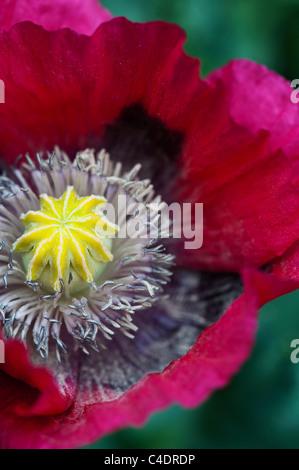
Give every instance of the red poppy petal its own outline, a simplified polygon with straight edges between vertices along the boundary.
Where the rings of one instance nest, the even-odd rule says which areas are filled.
[[[74,404],[67,412],[51,417],[36,417],[26,420],[13,412],[15,404],[20,398],[15,386],[6,379],[4,383],[1,403],[6,405],[0,409],[3,432],[1,438],[3,447],[22,448],[66,448],[87,444],[103,435],[124,426],[133,425],[141,425],[153,411],[163,408],[174,402],[178,402],[187,407],[194,406],[206,399],[216,389],[225,386],[247,358],[253,345],[257,326],[257,316],[258,308],[270,300],[298,288],[298,282],[282,281],[275,277],[251,270],[244,272],[245,293],[234,302],[220,320],[202,333],[195,344],[185,356],[172,362],[162,373],[148,375],[118,399],[97,404],[98,390],[93,394],[78,394]],[[20,389],[25,401],[33,400],[26,390]]]
[[[298,239],[299,220],[297,216],[299,208],[299,193],[292,183],[292,170],[289,162],[280,150],[274,154],[265,155],[263,137],[261,136],[236,152],[228,162],[220,162],[214,167],[220,170],[213,173],[212,166],[201,172],[197,175],[196,170],[188,181],[189,187],[185,195],[187,199],[203,203],[203,246],[199,249],[182,249],[177,259],[180,265],[194,267],[233,270],[238,270],[245,266],[262,266],[283,253],[287,249]]]
[[[85,426],[81,428],[81,435],[74,436],[73,446],[78,444],[75,439],[81,439],[87,443],[106,433],[127,425],[141,425],[148,416],[154,411],[175,402],[187,407],[195,406],[206,399],[214,390],[225,386],[247,358],[253,346],[257,325],[257,318],[258,308],[268,301],[298,288],[298,282],[281,281],[273,276],[268,276],[253,270],[249,270],[244,273],[245,293],[234,302],[220,320],[201,334],[196,343],[185,356],[172,362],[162,374],[152,374],[147,376],[118,400],[88,407],[86,416],[87,420]]]
[[[36,24],[43,26],[45,29],[50,31],[62,28],[70,28],[79,33],[88,35],[92,34],[101,23],[112,18],[109,11],[103,8],[97,0],[60,0],[2,0],[0,8],[0,18],[1,30],[8,31],[14,24],[24,21],[31,21]]]
[[[239,60],[237,59],[232,61],[227,65],[214,72],[207,78],[207,83],[219,86],[221,84],[227,91],[231,118],[237,123],[248,129],[255,135],[262,129],[270,131],[270,139],[272,151],[281,148],[289,157],[298,157],[299,153],[298,149],[299,143],[299,108],[297,103],[292,102],[292,94],[297,99],[297,92],[287,80],[263,66],[248,60]]]
[[[220,320],[201,334],[195,344],[185,356],[175,361],[161,374],[153,374],[148,376],[125,394],[116,402],[96,406],[88,412],[89,439],[95,439],[98,432],[105,433],[121,426],[130,424],[139,425],[155,410],[166,406],[172,402],[178,402],[187,407],[194,406],[208,397],[213,390],[225,386],[247,358],[253,345],[257,324],[257,309],[266,302],[278,296],[298,288],[298,283],[281,281],[272,276],[268,276],[249,269],[244,275],[245,289],[245,294],[235,301]],[[118,410],[117,415],[112,412],[117,402]]]
[[[134,24],[123,18],[116,18],[101,25],[92,37],[79,36],[68,30],[48,32],[35,25],[27,23],[18,24],[7,33],[0,35],[0,61],[1,77],[5,84],[5,104],[0,107],[0,153],[7,161],[11,161],[21,153],[52,149],[57,144],[65,150],[73,152],[90,146],[94,147],[105,126],[115,120],[128,105],[139,103],[152,116],[162,119],[168,127],[184,131],[192,115],[193,99],[199,85],[198,72],[198,61],[190,58],[183,52],[184,34],[179,27],[160,22]]]
[[[64,378],[64,383],[59,384],[54,379],[51,373],[45,367],[32,365],[28,356],[28,352],[22,343],[14,340],[11,340],[5,343],[5,363],[0,365],[1,373],[0,383],[1,383],[0,392],[3,398],[7,395],[6,385],[8,387],[15,385],[18,388],[19,392],[15,394],[15,400],[11,400],[11,407],[10,411],[20,416],[51,415],[63,412],[68,408],[72,400],[74,393],[74,387],[68,378]],[[25,390],[24,398],[21,390]],[[6,408],[5,413],[9,412]]]
[[[297,239],[298,227],[296,214],[298,210],[299,194],[295,187],[294,166],[290,167],[289,159],[281,152],[273,150],[274,146],[268,117],[264,123],[262,113],[272,116],[273,96],[278,96],[278,109],[287,99],[286,108],[291,103],[286,91],[286,81],[265,68],[247,61],[236,61],[212,75],[197,95],[198,109],[189,125],[183,153],[181,157],[182,178],[177,186],[178,194],[177,198],[183,202],[202,202],[204,207],[203,230],[203,246],[197,250],[182,250],[178,259],[180,265],[203,269],[212,269],[237,270],[245,266],[261,266],[282,253]],[[264,101],[259,95],[259,105],[254,109],[256,91],[261,75],[272,79],[263,83]],[[280,131],[287,131],[290,122],[295,116],[292,108],[292,119],[285,112],[281,113]],[[271,90],[271,100],[264,88],[267,83]],[[251,124],[251,119],[256,123],[255,128]],[[253,96],[253,105],[251,101],[251,91]]]
[[[277,276],[281,278],[286,279],[299,280],[299,241],[297,241],[280,257],[276,258],[273,262],[269,264],[269,269]]]

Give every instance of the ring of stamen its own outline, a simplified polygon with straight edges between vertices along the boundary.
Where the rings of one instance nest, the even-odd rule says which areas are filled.
[[[2,236],[0,243],[0,316],[5,334],[10,337],[18,337],[30,343],[28,335],[30,331],[35,347],[43,357],[47,357],[49,348],[54,340],[57,360],[71,347],[71,337],[86,354],[89,347],[98,350],[118,331],[129,337],[133,337],[136,330],[133,320],[135,312],[148,309],[163,296],[163,287],[169,281],[174,258],[166,252],[159,240],[169,233],[169,220],[158,223],[162,204],[159,197],[155,197],[153,188],[149,180],[138,180],[140,165],[136,165],[130,172],[123,174],[120,163],[114,165],[104,150],[96,155],[90,150],[83,151],[73,163],[64,152],[56,149],[55,154],[49,155],[47,159],[39,156],[37,167],[28,155],[25,162],[19,169],[13,169],[11,177],[0,177],[0,228]],[[78,203],[93,197],[99,202],[105,200],[114,206],[119,218],[117,223],[119,230],[111,245],[111,240],[105,241],[106,251],[112,255],[98,271],[92,267],[93,275],[89,277],[74,260],[69,262],[67,270],[57,270],[51,278],[49,262],[43,271],[50,281],[42,286],[41,276],[31,273],[38,273],[43,262],[33,251],[24,266],[24,257],[19,251],[28,249],[29,254],[34,248],[29,230],[37,230],[45,212],[40,205],[40,197],[43,193],[41,202],[59,204],[72,195]],[[124,237],[124,229],[133,232],[138,223],[144,226],[137,237]],[[84,292],[75,287],[76,275],[83,279],[86,287]],[[54,250],[53,259],[61,260],[59,249],[55,249],[53,237],[50,244]],[[147,221],[149,206],[151,207],[151,221]],[[111,224],[112,231],[116,232],[116,224]],[[89,199],[91,205],[96,202]],[[24,222],[27,226],[24,234]]]

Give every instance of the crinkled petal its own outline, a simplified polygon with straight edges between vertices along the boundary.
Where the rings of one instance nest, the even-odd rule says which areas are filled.
[[[279,151],[273,154],[265,154],[263,137],[248,144],[247,148],[240,147],[231,160],[231,166],[235,160],[235,167],[225,166],[225,162],[220,162],[218,166],[220,173],[214,176],[212,167],[189,177],[184,199],[203,203],[203,246],[198,249],[181,250],[178,259],[179,264],[191,267],[206,268],[237,271],[245,266],[259,267],[282,255],[298,238],[299,220],[297,215],[299,208],[299,196],[298,189],[292,184],[292,169],[287,158]]]
[[[32,364],[25,345],[16,340],[10,340],[5,343],[5,362],[0,365],[2,377],[9,376],[11,381],[27,384],[23,386],[32,391],[31,395],[33,400],[30,406],[22,399],[20,393],[16,406],[13,408],[15,413],[23,416],[46,415],[53,415],[65,411],[72,401],[74,394],[74,381],[71,377],[71,371],[65,371],[62,375],[62,370],[60,366],[57,367],[57,377],[60,376],[61,381],[55,380],[49,370],[41,366]]]
[[[268,268],[274,274],[280,278],[285,279],[299,280],[299,241],[296,241],[282,256],[277,258],[270,263],[269,264]]]
[[[75,383],[69,370],[63,373],[60,367],[55,366],[55,378],[49,368],[31,364],[26,347],[17,340],[11,340],[5,343],[5,363],[0,365],[0,434],[1,448],[23,448],[26,440],[26,448],[36,448],[38,441],[36,435],[36,429],[42,423],[48,423],[53,420],[53,416],[66,412],[74,400],[75,388]]]
[[[0,27],[2,31],[8,31],[14,24],[24,21],[31,21],[36,24],[42,26],[48,31],[57,30],[63,28],[69,28],[81,34],[91,35],[102,22],[108,21],[111,17],[110,12],[101,6],[98,0],[6,0],[2,0],[0,8]]]
[[[283,102],[287,110],[291,104],[284,79],[262,67],[247,61],[235,61],[229,66],[223,68],[211,76],[203,93],[199,93],[199,112],[190,124],[189,136],[180,160],[182,171],[182,177],[178,185],[178,199],[182,201],[201,202],[204,206],[203,233],[203,246],[198,250],[189,250],[181,251],[180,264],[192,267],[231,270],[237,270],[245,266],[260,266],[283,254],[298,238],[298,192],[294,177],[294,165],[289,159],[286,148],[273,140],[278,126],[280,135],[286,137],[290,122],[294,123],[296,111],[291,107],[290,112],[282,111]],[[272,118],[274,128],[269,124]],[[276,121],[273,117],[276,112]]]
[[[291,100],[291,94],[297,99],[297,92],[286,79],[264,66],[248,60],[240,60],[236,59],[211,74],[207,79],[208,83],[216,87],[223,86],[227,91],[229,102],[229,110],[232,120],[250,130],[251,134],[257,134],[262,129],[269,131],[270,136],[271,150],[281,148],[289,157],[297,159],[299,155],[299,105]]]
[[[1,77],[5,84],[5,104],[0,109],[0,150],[2,158],[11,163],[20,153],[53,150],[55,144],[72,154],[87,147],[99,148],[102,144],[102,133],[106,126],[115,121],[127,107],[137,104],[146,110],[147,114],[163,121],[168,128],[184,132],[194,113],[194,99],[199,85],[198,72],[198,61],[187,56],[182,47],[186,37],[179,27],[161,22],[134,24],[123,18],[116,18],[101,25],[92,37],[79,36],[70,30],[50,32],[30,23],[18,24],[7,33],[0,34],[0,59]]]

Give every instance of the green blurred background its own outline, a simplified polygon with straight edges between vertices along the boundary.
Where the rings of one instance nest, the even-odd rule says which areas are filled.
[[[141,429],[125,429],[103,439],[88,448],[116,449],[157,448],[179,449],[224,448],[299,448],[299,364],[293,364],[290,359],[291,350],[290,343],[295,338],[299,338],[299,292],[295,292],[266,305],[261,311],[259,328],[256,344],[251,357],[228,387],[218,391],[205,403],[196,409],[188,410],[175,406],[155,414]],[[116,16],[125,16],[134,21],[147,21],[159,19],[178,24],[187,32],[186,52],[201,59],[203,75],[236,57],[248,58],[265,65],[291,80],[299,77],[299,0],[154,0],[145,2],[140,0],[101,0],[103,4]]]

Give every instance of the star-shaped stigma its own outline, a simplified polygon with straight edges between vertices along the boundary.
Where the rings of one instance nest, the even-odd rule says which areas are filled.
[[[92,195],[85,197],[79,197],[72,186],[68,186],[64,194],[59,198],[51,197],[45,194],[40,195],[40,211],[30,211],[22,215],[21,219],[26,228],[24,233],[13,245],[14,250],[23,254],[24,265],[27,270],[27,280],[31,282],[39,282],[57,292],[61,289],[62,280],[64,285],[69,281],[71,273],[77,276],[82,287],[82,280],[88,283],[92,283],[102,270],[106,263],[114,259],[111,251],[112,239],[118,231],[118,226],[112,223],[99,212],[99,208],[107,203],[105,197]]]

